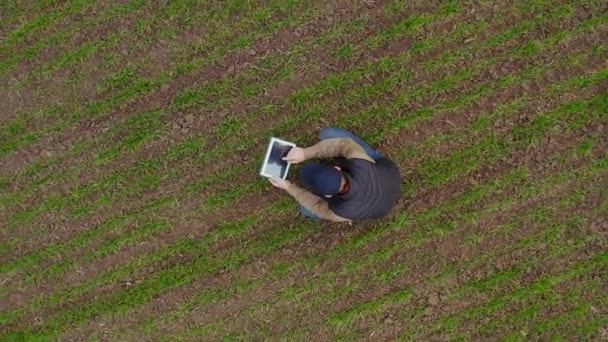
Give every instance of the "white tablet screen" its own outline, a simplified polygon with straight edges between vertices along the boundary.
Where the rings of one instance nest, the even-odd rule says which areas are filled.
[[[288,173],[289,163],[281,159],[286,156],[293,146],[293,144],[274,139],[272,139],[269,147],[269,151],[267,151],[267,157],[266,162],[263,166],[261,174],[268,177],[272,177],[284,179]]]

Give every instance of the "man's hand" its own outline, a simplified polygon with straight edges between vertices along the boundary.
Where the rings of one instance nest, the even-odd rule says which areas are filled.
[[[270,183],[274,186],[281,189],[285,190],[292,184],[289,181],[278,178],[270,178]]]
[[[283,160],[293,164],[302,163],[305,159],[304,153],[304,149],[302,148],[297,147],[293,147],[289,152],[283,159]]]

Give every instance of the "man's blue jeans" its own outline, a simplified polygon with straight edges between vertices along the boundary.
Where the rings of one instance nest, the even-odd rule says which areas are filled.
[[[350,138],[360,145],[372,159],[377,160],[383,156],[377,151],[372,148],[359,137],[350,131],[340,128],[332,127],[322,128],[319,134],[319,139],[323,140],[335,138]],[[299,210],[302,215],[306,217],[316,219],[320,218],[307,209],[302,206],[299,206]]]

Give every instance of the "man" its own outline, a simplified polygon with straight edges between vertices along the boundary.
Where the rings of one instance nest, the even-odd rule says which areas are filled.
[[[300,212],[306,217],[326,219],[337,222],[349,222],[384,217],[396,204],[400,195],[400,174],[397,166],[368,145],[360,138],[351,132],[340,128],[325,128],[320,131],[320,142],[308,148],[293,148],[283,159],[291,163],[299,163],[314,158],[335,158],[332,165],[315,162],[305,163],[300,172],[300,180],[311,192],[301,188],[289,181],[275,178],[270,180],[274,186],[285,190],[300,203]]]

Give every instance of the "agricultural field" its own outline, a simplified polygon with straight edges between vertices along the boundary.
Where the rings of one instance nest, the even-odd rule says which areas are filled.
[[[0,2],[0,341],[224,341],[547,340],[608,340],[608,2],[604,0],[312,1],[288,0],[245,1],[163,0],[28,0]],[[402,199],[386,219],[349,225],[315,221],[296,216],[296,202],[258,174],[269,136],[279,136],[305,147],[316,142],[319,129],[328,125],[351,129],[399,165],[402,177]],[[295,181],[298,165],[289,174]]]

